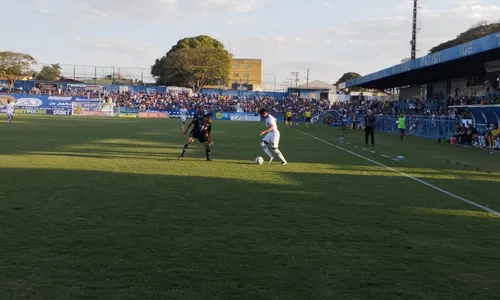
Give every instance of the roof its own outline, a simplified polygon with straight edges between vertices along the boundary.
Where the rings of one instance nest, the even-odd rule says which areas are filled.
[[[484,61],[496,59],[500,56],[500,33],[496,33],[460,45],[427,55],[423,57],[390,67],[385,69],[347,82],[345,86],[349,88],[357,86],[361,87],[382,89],[396,87],[413,84],[423,84],[470,74],[472,72],[477,72],[479,67],[484,73]],[[416,80],[420,82],[413,82]]]
[[[307,84],[300,85],[299,88],[304,89],[322,89],[335,90],[336,88],[336,86],[319,80],[314,80],[316,81],[312,81]]]

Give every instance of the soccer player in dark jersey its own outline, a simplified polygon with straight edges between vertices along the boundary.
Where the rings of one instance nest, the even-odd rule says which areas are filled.
[[[212,114],[207,114],[202,116],[204,117],[200,120],[195,118],[192,123],[194,126],[189,136],[188,141],[184,146],[181,154],[178,160],[182,160],[190,146],[196,140],[203,144],[205,148],[206,156],[207,161],[211,161],[211,147],[213,144],[211,134],[211,130]],[[189,129],[191,125],[187,128]]]
[[[189,137],[191,137],[196,129],[198,128],[200,123],[203,121],[204,117],[204,113],[201,106],[199,106],[197,107],[192,120],[185,130],[184,133],[186,136],[189,131],[189,130],[192,126],[193,128],[190,133]]]

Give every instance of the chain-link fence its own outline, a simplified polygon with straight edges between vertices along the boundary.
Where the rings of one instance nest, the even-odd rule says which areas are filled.
[[[61,69],[61,73],[64,78],[80,81],[90,84],[133,84],[137,82],[153,83],[156,82],[150,72],[150,67],[132,67],[110,66],[82,65],[60,64]],[[42,67],[47,65],[49,66],[52,64],[39,63],[36,68],[39,72]]]

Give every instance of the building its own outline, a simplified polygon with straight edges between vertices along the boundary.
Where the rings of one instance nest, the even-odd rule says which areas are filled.
[[[328,83],[317,80],[310,82],[306,84],[301,85],[298,87],[292,87],[288,88],[288,93],[292,96],[297,96],[305,98],[314,99],[330,99],[336,92],[336,86]]]
[[[231,63],[231,67],[229,85],[230,88],[236,90],[262,90],[262,59],[245,59],[233,58]]]

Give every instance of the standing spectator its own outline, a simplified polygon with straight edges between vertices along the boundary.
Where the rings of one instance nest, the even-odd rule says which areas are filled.
[[[368,110],[366,115],[364,119],[365,131],[365,145],[368,146],[368,139],[370,136],[370,139],[372,147],[374,147],[374,137],[375,123],[376,119],[373,115],[371,110]]]

